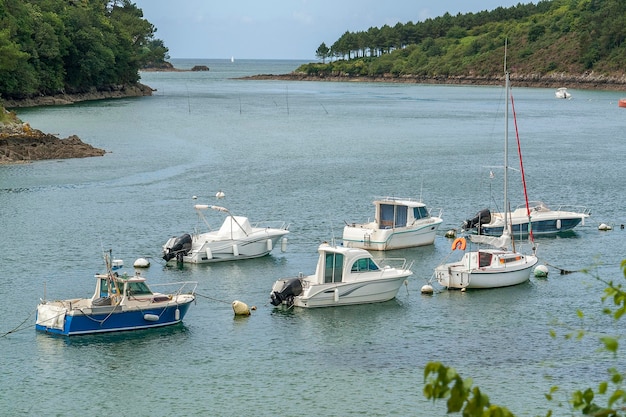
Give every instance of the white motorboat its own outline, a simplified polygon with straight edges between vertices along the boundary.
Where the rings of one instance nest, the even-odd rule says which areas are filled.
[[[557,89],[555,93],[555,97],[558,99],[568,99],[572,98],[572,94],[567,91],[567,88],[563,87],[561,87]]]
[[[397,294],[400,287],[412,273],[410,269],[412,264],[407,266],[405,259],[391,259],[377,263],[369,252],[363,249],[340,246],[332,246],[327,243],[323,243],[318,247],[319,257],[315,275],[305,276],[301,275],[294,278],[278,279],[274,284],[270,294],[270,301],[272,305],[277,306],[283,305],[289,307],[295,306],[304,308],[337,306],[383,302],[393,299]],[[399,267],[393,267],[385,262],[398,262]]]
[[[289,232],[287,223],[278,221],[270,222],[262,222],[251,224],[247,217],[232,215],[226,208],[219,206],[198,204],[194,206],[201,221],[209,228],[208,232],[201,233],[197,232],[170,238],[163,246],[163,259],[167,261],[174,260],[185,263],[206,263],[254,258],[268,255],[281,239],[281,250],[285,252],[286,244],[286,236]],[[219,230],[211,230],[210,226],[203,213],[207,208],[226,213],[227,215]]]
[[[464,253],[460,261],[441,264],[435,268],[435,276],[439,284],[444,287],[461,289],[472,288],[495,288],[516,285],[529,280],[531,271],[538,261],[533,249],[533,254],[525,255],[515,250],[515,245],[511,250],[511,232],[506,210],[503,217],[504,228],[500,237],[477,235],[469,235],[470,240],[474,243],[486,244],[492,247],[487,249],[479,247],[475,250],[469,250]],[[504,174],[504,207],[508,207],[507,187],[508,183],[508,124],[509,114],[508,109],[510,97],[510,87],[509,74],[505,66],[505,88],[506,92],[505,121]],[[464,237],[456,238],[452,245],[452,251],[459,249],[465,251],[467,243]]]
[[[546,204],[540,201],[530,201],[527,208],[525,204],[508,213],[508,220],[513,236],[518,237],[526,237],[531,231],[533,235],[547,235],[571,231],[580,224],[584,225],[586,219],[592,214],[588,208],[581,206],[569,206],[561,205],[555,210],[550,209]],[[494,236],[500,236],[503,232],[505,221],[505,212],[492,212],[488,209],[484,209],[471,219],[465,221],[462,228],[466,230],[472,230],[479,234]]]
[[[430,211],[422,202],[407,198],[401,198],[385,197],[374,201],[375,209],[375,220],[364,223],[356,223],[346,224],[343,231],[343,244],[348,247],[382,251],[428,245],[433,244],[438,229],[442,222],[441,209],[436,216],[432,216]]]

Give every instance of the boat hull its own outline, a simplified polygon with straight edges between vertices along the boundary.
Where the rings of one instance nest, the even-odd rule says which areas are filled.
[[[182,321],[195,297],[188,296],[181,302],[158,306],[154,305],[148,308],[125,308],[121,306],[113,306],[93,307],[89,309],[70,309],[63,307],[55,306],[56,303],[46,304],[38,304],[35,330],[47,333],[68,336],[137,330],[167,326],[176,324]]]
[[[582,217],[575,217],[571,218],[567,218],[540,220],[531,222],[533,235],[548,235],[572,231],[577,226],[583,221]],[[511,225],[512,235],[517,236],[527,236],[529,233],[529,222],[520,223],[514,223]],[[501,236],[503,233],[503,226],[496,226],[482,225],[480,228],[480,234],[491,236]]]
[[[433,244],[438,229],[443,220],[440,219],[431,219],[428,224],[418,227],[408,228],[408,227],[389,229],[381,229],[370,227],[363,225],[345,226],[343,233],[343,242],[346,247],[381,251],[424,246]]]
[[[401,286],[407,278],[407,274],[390,278],[360,282],[317,285],[309,289],[305,289],[302,295],[294,297],[293,302],[294,306],[305,308],[314,308],[376,303],[388,301],[395,298]]]
[[[202,235],[193,238],[192,248],[187,255],[182,256],[182,262],[198,264],[256,258],[268,255],[279,243],[280,239],[287,234],[286,230],[279,233],[266,234],[249,239],[213,241],[202,241]],[[177,262],[177,258],[173,258],[170,262]]]

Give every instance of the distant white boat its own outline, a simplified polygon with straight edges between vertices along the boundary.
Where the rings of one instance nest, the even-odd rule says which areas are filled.
[[[231,56],[231,63],[235,61],[234,56]]]
[[[555,93],[556,98],[561,99],[570,99],[572,96],[572,94],[567,91],[567,88],[563,87],[560,88],[559,87]]]

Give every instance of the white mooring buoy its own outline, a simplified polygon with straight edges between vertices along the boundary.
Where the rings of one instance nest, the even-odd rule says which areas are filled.
[[[425,284],[425,285],[421,287],[421,293],[424,294],[433,294],[434,290],[432,286],[429,284]]]
[[[599,231],[600,230],[603,231],[607,231],[612,230],[612,228],[611,226],[606,224],[607,223],[603,223],[598,226]]]
[[[134,262],[133,266],[136,268],[147,268],[150,266],[150,262],[145,258],[139,258]]]
[[[548,267],[544,265],[538,265],[534,270],[534,276],[538,278],[544,278],[548,276],[548,271],[549,273]]]

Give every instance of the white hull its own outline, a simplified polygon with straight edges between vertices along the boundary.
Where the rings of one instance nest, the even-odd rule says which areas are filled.
[[[255,258],[268,255],[286,233],[268,233],[262,232],[255,236],[251,236],[247,239],[233,240],[207,241],[203,234],[192,236],[192,248],[188,254],[182,257],[183,262],[197,264]],[[168,262],[176,262],[175,258]]]
[[[349,283],[327,284],[313,286],[305,289],[302,295],[295,297],[293,305],[297,307],[309,308],[338,306],[375,303],[387,301],[395,298],[401,286],[407,278],[406,276],[397,276],[397,277]],[[279,280],[275,285],[273,290],[281,288],[286,280]]]

